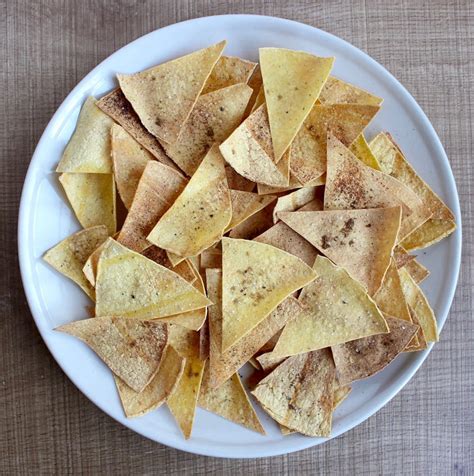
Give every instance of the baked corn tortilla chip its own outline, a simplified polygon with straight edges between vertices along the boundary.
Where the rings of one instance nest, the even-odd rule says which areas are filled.
[[[108,239],[108,230],[104,225],[100,225],[82,230],[68,237],[46,252],[43,257],[46,262],[58,271],[79,285],[84,292],[93,300],[95,300],[95,293],[91,284],[87,279],[82,270],[89,256]]]
[[[65,149],[61,159],[56,169],[57,172],[106,174],[112,174],[112,165],[110,155],[110,129],[113,124],[112,119],[97,107],[95,98],[88,97],[81,109],[75,131]]]
[[[261,73],[260,66],[257,62],[257,65],[249,79],[247,84],[252,88],[253,92],[250,99],[244,114],[244,119],[248,117],[253,111],[253,106],[255,103],[257,97],[262,86],[262,78]]]
[[[356,158],[366,165],[376,170],[382,170],[376,158],[372,152],[363,133],[360,133],[359,135],[350,146],[350,149]]]
[[[292,173],[290,167],[289,180],[288,186],[278,187],[271,186],[261,183],[257,183],[257,188],[258,194],[262,195],[269,194],[277,194],[297,189],[304,187],[299,181]],[[324,181],[319,184],[313,183],[310,185],[320,185],[324,184]]]
[[[404,266],[409,262],[415,259],[417,255],[410,255],[404,248],[399,245],[397,245],[394,249],[393,253],[393,257],[395,261],[397,269],[398,269]]]
[[[121,402],[126,416],[130,418],[141,416],[161,406],[166,400],[175,390],[184,371],[186,360],[177,353],[171,346],[166,346],[157,372],[148,385],[139,393],[132,389],[122,380],[115,375],[115,381]]]
[[[257,96],[255,97],[255,101],[250,112],[251,113],[252,113],[262,105],[265,103],[265,98],[264,89],[263,85],[262,85],[259,90]]]
[[[104,242],[97,247],[90,255],[87,259],[82,269],[83,274],[92,287],[95,287],[95,282],[97,271],[97,266],[100,255],[105,245],[105,239]]]
[[[172,271],[137,253],[126,248],[110,237],[99,258],[96,282],[96,316],[119,315],[130,318],[147,319],[165,317],[205,307],[212,303],[200,292],[180,276]]]
[[[336,266],[327,258],[318,255],[313,268],[317,274],[317,278],[303,289],[299,298],[299,302],[306,310],[299,316],[286,325],[272,353],[276,357],[284,357],[320,349],[376,334],[385,333],[390,331],[384,318],[374,301],[368,296],[363,286],[351,277],[345,269]]]
[[[255,358],[260,365],[263,371],[268,373],[273,371],[277,367],[284,361],[288,358],[287,357],[283,357],[273,354],[273,352],[267,352]]]
[[[420,322],[416,314],[412,308],[409,305],[410,316],[413,323],[419,326],[418,330],[415,336],[405,349],[404,352],[413,352],[427,349],[428,345],[424,335],[423,329],[420,324]]]
[[[207,318],[204,324],[199,331],[199,356],[200,360],[205,361],[209,359],[210,346],[209,325],[209,321]]]
[[[130,209],[138,184],[148,162],[153,159],[153,156],[119,125],[114,124],[111,129],[111,150],[113,165],[113,171],[118,191],[121,199],[127,209]]]
[[[415,282],[415,283],[419,284],[430,275],[430,271],[417,260],[414,259],[404,265],[403,268],[406,269]]]
[[[400,226],[401,207],[360,210],[345,210],[302,212],[283,212],[279,214],[280,219],[298,233],[337,265],[346,268],[351,275],[365,286],[371,296],[379,289],[389,264]]]
[[[214,268],[222,268],[222,250],[215,248],[211,248],[202,252],[200,256],[201,260],[201,269]]]
[[[406,347],[410,341],[415,335],[419,327],[411,322],[386,316],[386,321],[390,329],[389,333],[370,336],[359,339],[340,345],[334,346],[331,348],[337,371],[338,379],[342,384],[348,384],[354,381],[370,377],[384,368],[400,354]]]
[[[252,393],[268,414],[280,424],[306,435],[312,436],[329,437],[332,423],[332,414],[334,406],[334,393],[336,372],[331,353],[327,348],[317,351],[290,357],[259,383]]]
[[[335,77],[329,76],[323,87],[318,100],[323,104],[339,104],[344,103],[365,105],[380,106],[384,100],[360,88]]]
[[[223,256],[222,343],[222,351],[224,352],[252,330],[262,321],[283,301],[291,294],[313,280],[316,276],[315,272],[300,259],[275,247],[253,241],[223,238],[222,243]]]
[[[186,179],[174,169],[158,162],[152,161],[147,164],[137,187],[133,202],[131,206],[117,240],[122,244],[135,251],[140,252],[149,247],[151,243],[146,238],[157,222],[166,212],[172,205],[183,190],[187,183]]]
[[[216,144],[209,151],[183,191],[168,210],[159,220],[148,236],[148,241],[168,251],[183,257],[195,256],[219,241],[231,220],[232,212],[230,195],[227,183],[223,159]]]
[[[204,376],[199,396],[198,405],[206,410],[216,414],[224,418],[249,429],[265,435],[265,431],[252,405],[237,372],[218,388],[212,388],[209,384],[209,374],[207,371]]]
[[[167,154],[187,175],[192,176],[198,167],[203,158],[214,143],[220,143],[226,139],[240,123],[252,91],[246,84],[237,84],[203,95],[199,97],[189,117],[183,126],[179,138],[172,144],[162,144]]]
[[[274,224],[279,220],[277,213],[283,211],[294,211],[300,208],[315,199],[317,195],[316,187],[305,187],[295,191],[282,196],[278,198],[273,211]]]
[[[251,216],[235,227],[229,232],[229,237],[234,238],[238,238],[251,240],[273,226],[273,212],[274,202],[271,202],[268,206]]]
[[[56,330],[75,336],[87,344],[105,362],[108,367],[130,387],[137,392],[141,392],[153,378],[158,370],[168,338],[168,331],[166,325],[149,321],[131,320],[123,317],[104,317],[94,318],[77,321],[58,327]]]
[[[249,192],[253,191],[255,187],[255,183],[238,174],[230,165],[226,164],[225,169],[229,189],[239,191],[244,191]]]
[[[409,250],[414,250],[427,247],[432,245],[447,237],[456,230],[456,224],[454,220],[430,218],[427,222],[423,223],[420,227],[416,229],[402,241],[402,245]]]
[[[296,210],[298,211],[323,211],[324,207],[323,201],[319,198],[315,198],[306,204],[301,207]]]
[[[101,225],[106,225],[109,235],[113,235],[116,230],[116,195],[114,178],[112,174],[66,173],[61,173],[59,180],[63,187],[69,202],[80,224],[85,228]]]
[[[334,58],[323,58],[301,51],[295,51],[282,48],[260,48],[259,53],[265,97],[267,106],[274,151],[276,162],[278,162],[288,148],[317,99],[323,86],[326,81],[333,66]]]
[[[182,127],[188,118],[211,72],[219,58],[227,42],[223,41],[207,48],[199,50],[171,61],[166,62],[144,71],[130,75],[118,74],[117,76],[121,89],[147,130],[160,140],[170,144],[176,142]]]
[[[252,75],[257,65],[256,63],[236,57],[222,55],[216,63],[209,77],[206,82],[201,94],[202,95],[224,88],[241,83],[247,83]]]

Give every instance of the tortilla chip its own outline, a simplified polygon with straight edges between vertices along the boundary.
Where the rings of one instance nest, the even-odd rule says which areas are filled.
[[[347,209],[380,208],[402,206],[402,219],[398,239],[400,241],[429,218],[430,214],[416,193],[396,179],[382,172],[377,171],[357,160],[353,154],[334,136],[328,135],[328,156],[326,186],[324,197],[324,209]]]
[[[332,76],[329,76],[319,96],[319,101],[324,104],[341,104],[345,103],[367,105],[380,106],[384,100],[360,88]]]
[[[192,176],[198,167],[203,158],[214,143],[220,143],[226,139],[240,123],[246,106],[252,92],[251,88],[244,84],[237,84],[199,97],[189,117],[183,126],[179,137],[175,143],[171,144],[162,143],[164,148],[168,155],[187,175]]]
[[[147,151],[126,132],[121,126],[114,124],[111,130],[111,139],[112,155],[114,176],[119,194],[126,208],[129,209],[131,205],[140,179],[148,162],[154,157]]]
[[[436,342],[439,340],[439,336],[436,319],[427,299],[419,286],[415,282],[408,272],[403,268],[399,269],[400,280],[407,304],[412,308],[416,315],[423,332],[425,338],[427,342]]]
[[[317,351],[295,356],[288,359],[279,366],[269,375],[260,382],[252,393],[257,399],[268,414],[280,424],[306,435],[327,437],[330,435],[334,398],[335,379],[336,373],[331,353],[327,348]]]
[[[59,178],[72,208],[80,224],[85,228],[101,225],[105,225],[110,235],[114,234],[116,230],[116,203],[115,182],[112,174],[66,173],[62,173]]]
[[[183,191],[168,210],[160,219],[148,236],[147,240],[158,246],[182,257],[194,256],[219,241],[231,219],[232,213],[230,196],[225,173],[224,162],[217,146],[213,146],[207,154]]]
[[[220,249],[210,248],[212,249],[205,250],[200,254],[201,260],[201,269],[214,268],[222,268],[222,252]]]
[[[225,170],[229,189],[233,190],[251,192],[255,187],[255,183],[238,174],[230,165],[226,165]]]
[[[261,85],[257,95],[255,98],[255,100],[251,110],[250,113],[252,113],[265,103],[265,98],[264,89],[263,85]]]
[[[335,58],[321,58],[305,52],[278,48],[259,48],[259,55],[266,101],[276,162],[278,162],[288,148],[314,104],[320,93],[322,88],[328,77]]]
[[[269,194],[276,194],[302,188],[303,186],[295,177],[290,170],[289,178],[289,182],[288,186],[280,187],[275,187],[260,183],[257,184],[257,188],[258,194],[262,195]]]
[[[223,41],[217,44],[156,66],[145,71],[129,75],[118,74],[117,76],[121,89],[147,130],[159,139],[172,145],[177,140],[182,127],[188,118],[214,66],[221,55],[226,43]]]
[[[350,104],[336,104],[334,105],[315,105],[312,109],[292,143],[290,154],[291,159],[290,166],[292,172],[301,183],[308,185],[326,172],[327,152],[328,147],[327,140],[329,132],[348,147],[355,141],[379,110],[378,106],[373,106]]]
[[[380,133],[369,144],[373,153],[377,158],[383,171],[397,179],[413,190],[420,198],[423,202],[425,208],[432,214],[430,219],[423,224],[401,243],[407,251],[426,247],[439,241],[453,232],[456,228],[453,214],[440,198],[433,192],[429,186],[415,171],[405,158],[398,147],[391,140],[387,134]]]
[[[287,359],[287,357],[283,357],[273,354],[273,352],[266,352],[266,353],[259,355],[256,359],[259,363],[261,367],[264,372],[271,372]]]
[[[308,310],[286,325],[272,353],[276,357],[283,357],[320,349],[376,334],[388,332],[388,327],[380,311],[373,300],[367,295],[363,286],[352,278],[345,269],[335,266],[329,259],[318,256],[313,267],[318,276],[314,282],[303,288],[298,301]]]
[[[64,151],[63,155],[55,171],[57,172],[111,174],[112,172],[112,165],[110,155],[110,129],[113,124],[111,118],[102,112],[96,105],[94,97],[88,97],[81,109],[75,131],[74,132]]]
[[[317,192],[316,187],[304,187],[288,194],[280,197],[277,200],[277,202],[273,211],[273,217],[274,223],[277,223],[279,220],[277,213],[283,211],[294,211],[300,208],[315,199]]]
[[[230,190],[231,203],[232,207],[232,219],[226,229],[227,232],[232,229],[247,219],[267,206],[278,197],[271,195],[265,195],[263,196],[256,193],[247,192],[234,190]]]
[[[99,245],[89,256],[83,266],[82,271],[85,277],[92,287],[95,287],[95,282],[97,271],[97,264],[101,253],[105,245],[105,241]]]
[[[280,221],[276,224],[254,239],[254,241],[267,244],[283,250],[296,256],[308,265],[312,267],[318,253],[315,247],[300,235],[284,223]]]
[[[372,152],[367,142],[363,133],[362,133],[353,141],[349,148],[356,158],[366,165],[376,170],[380,171],[381,169],[379,164],[376,158]]]
[[[410,316],[414,324],[418,325],[419,328],[415,336],[405,349],[404,352],[413,352],[427,349],[428,345],[424,335],[424,333],[417,316],[413,309],[409,305]]]
[[[204,324],[199,331],[199,356],[200,360],[204,361],[209,359],[209,348],[210,344],[209,339],[209,324],[208,326],[209,320],[208,322],[207,318]]]
[[[241,382],[239,375],[236,373],[222,385],[218,388],[211,388],[208,381],[209,377],[208,371],[204,377],[200,392],[198,404],[203,408],[233,422],[241,425],[249,429],[265,435],[265,431],[259,420],[257,415]]]
[[[388,316],[385,317],[390,330],[388,334],[380,334],[355,340],[341,345],[334,346],[331,348],[336,367],[339,381],[343,384],[348,384],[354,381],[369,377],[380,371],[384,368],[402,352],[416,333],[419,327],[409,322]]]
[[[126,416],[130,418],[141,416],[161,406],[166,400],[175,390],[184,371],[186,360],[177,353],[171,346],[167,346],[164,352],[158,371],[148,385],[139,393],[134,390],[118,377],[115,376],[115,381],[121,402]]]
[[[239,174],[252,181],[273,186],[288,186],[289,180],[289,154],[285,154],[285,157],[277,164],[274,157],[266,106],[262,105],[255,111],[221,144],[220,149],[222,154],[225,159]]]
[[[339,266],[346,268],[349,273],[366,287],[370,295],[374,294],[380,286],[390,262],[392,252],[397,236],[400,223],[401,207],[378,209],[301,212],[283,212],[279,214],[280,219],[307,240],[321,252]]]
[[[165,317],[201,308],[211,304],[209,300],[179,275],[139,254],[128,249],[110,238],[107,243],[99,258],[96,282],[96,316],[113,315],[120,315],[124,317],[141,319]]]
[[[247,83],[254,71],[257,65],[256,63],[237,57],[223,56],[219,58],[206,82],[202,91],[201,95],[207,94],[217,90],[241,83]]]
[[[168,333],[166,325],[148,321],[140,321],[119,317],[101,317],[75,321],[57,328],[56,330],[70,334],[82,340],[105,362],[108,367],[130,387],[137,392],[141,392],[153,378],[158,370],[168,338]]]
[[[403,268],[408,272],[415,282],[415,283],[419,284],[430,275],[430,271],[425,267],[421,263],[415,259],[414,259],[404,265]]]
[[[398,245],[394,248],[393,257],[396,263],[397,269],[398,269],[404,266],[409,262],[415,259],[417,255],[409,255],[407,251],[403,248]]]
[[[249,79],[247,84],[252,88],[253,92],[248,104],[246,110],[244,114],[244,118],[246,118],[254,111],[253,106],[255,103],[257,97],[262,86],[262,79],[260,67],[258,63]]]
[[[238,238],[251,240],[273,226],[273,201],[268,206],[251,216],[235,227],[229,232],[229,237],[234,238]]]
[[[52,248],[44,254],[43,258],[48,264],[80,286],[83,291],[93,300],[95,300],[95,293],[93,288],[84,275],[82,269],[91,253],[103,243],[108,237],[108,232],[106,226],[101,225],[82,230],[68,237]]]
[[[246,335],[262,321],[287,297],[292,293],[312,281],[316,276],[313,270],[297,257],[269,245],[251,241],[223,238],[222,242],[223,256],[223,290],[222,351],[225,351]]]
[[[322,200],[318,198],[314,199],[303,206],[297,209],[297,211],[323,211],[324,209],[324,205]]]

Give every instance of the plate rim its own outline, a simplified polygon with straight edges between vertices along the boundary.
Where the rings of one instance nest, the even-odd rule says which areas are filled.
[[[431,144],[442,158],[447,173],[444,179],[453,202],[451,207],[456,219],[457,229],[450,238],[455,240],[454,246],[454,258],[446,301],[438,316],[441,330],[447,319],[458,283],[462,252],[462,227],[459,196],[455,180],[449,160],[435,129],[421,107],[406,88],[383,66],[365,52],[340,37],[321,29],[305,23],[284,18],[263,15],[245,14],[227,14],[200,17],[168,25],[145,34],[126,44],[107,57],[86,74],[66,96],[51,118],[44,130],[35,148],[25,177],[20,200],[17,237],[20,272],[23,286],[29,307],[36,326],[45,344],[55,360],[71,382],[95,405],[110,417],[138,434],[161,444],[191,453],[207,456],[235,458],[252,458],[273,456],[291,453],[324,443],[351,430],[372,416],[398,394],[413,377],[429,354],[433,347],[433,342],[425,351],[419,352],[409,371],[405,371],[399,380],[396,390],[383,398],[367,413],[362,412],[357,418],[352,419],[344,431],[336,432],[329,439],[311,438],[302,439],[300,443],[284,451],[278,450],[272,451],[270,446],[261,447],[258,455],[247,455],[238,450],[236,455],[229,452],[198,449],[188,447],[189,440],[175,441],[159,440],[119,420],[112,415],[85,389],[79,386],[64,368],[60,359],[56,357],[40,321],[41,310],[27,272],[30,253],[26,245],[29,222],[28,215],[30,201],[34,188],[31,186],[42,146],[58,118],[66,111],[72,99],[107,62],[124,49],[160,31],[181,28],[186,25],[201,23],[219,19],[256,20],[303,28],[309,32],[315,30],[337,44],[350,50],[353,55],[361,58],[375,68],[384,79],[402,93],[406,102],[416,110],[417,118],[421,120],[428,133]]]

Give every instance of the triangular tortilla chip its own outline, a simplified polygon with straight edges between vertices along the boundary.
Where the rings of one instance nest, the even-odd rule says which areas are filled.
[[[318,436],[329,437],[331,429],[331,417],[334,405],[335,368],[331,353],[327,348],[317,351],[295,356],[288,359],[280,365],[270,374],[260,382],[252,393],[257,399],[268,414],[280,424],[309,436]]]
[[[419,320],[416,314],[412,308],[409,305],[410,316],[414,324],[418,325],[419,328],[415,336],[405,349],[404,352],[413,352],[427,349],[428,345],[424,335],[423,329],[420,324]]]
[[[305,52],[278,48],[260,48],[259,53],[263,81],[275,156],[277,163],[288,148],[314,104],[332,68],[334,58],[321,58]]]
[[[295,177],[290,170],[289,177],[289,181],[288,186],[276,187],[260,183],[257,184],[257,188],[258,194],[262,195],[269,194],[275,194],[297,189],[304,187]],[[321,184],[312,183],[309,185],[321,185],[325,182],[319,183]]]
[[[320,211],[308,212],[283,212],[279,214],[280,219],[307,240],[321,252],[338,265],[346,268],[351,275],[365,285],[370,295],[374,294],[380,286],[384,275],[390,263],[391,255],[396,239],[400,225],[401,207],[361,210]]]
[[[402,205],[402,220],[398,240],[402,239],[429,218],[430,214],[416,193],[396,179],[382,172],[377,171],[361,162],[334,136],[328,134],[328,155],[326,185],[324,197],[324,209],[345,209],[384,208]]]
[[[273,226],[273,201],[268,206],[251,216],[235,227],[229,232],[229,237],[236,238],[246,239],[250,240],[259,235]]]
[[[276,357],[283,357],[320,349],[376,334],[388,332],[388,328],[383,316],[373,300],[366,293],[364,287],[350,276],[345,269],[336,266],[327,258],[318,256],[315,262],[314,269],[318,275],[315,281],[303,289],[298,300],[307,310],[296,319],[289,322],[285,327],[272,353]]]
[[[204,324],[199,331],[199,356],[200,360],[204,361],[209,359],[209,344],[210,346],[209,337],[209,324],[208,326],[209,321],[207,318]]]
[[[220,148],[221,152],[225,159],[239,174],[252,181],[269,185],[287,187],[289,182],[289,154],[285,154],[285,157],[277,164],[274,158],[268,118],[265,105],[262,105],[255,111],[221,144]]]
[[[250,112],[251,113],[252,113],[265,103],[265,97],[263,84],[262,84],[255,99],[254,103]]]
[[[96,316],[113,315],[120,315],[125,317],[142,319],[164,317],[201,308],[211,304],[209,300],[179,275],[139,254],[128,249],[110,238],[99,259],[96,283]]]
[[[326,172],[327,150],[329,146],[327,142],[327,136],[329,132],[337,137],[347,148],[357,138],[379,110],[377,106],[350,104],[323,105],[318,104],[313,107],[291,145],[290,156],[290,169],[299,181],[306,186]]]
[[[283,250],[296,256],[308,265],[312,267],[318,253],[315,247],[300,235],[284,223],[280,221],[276,224],[254,239],[254,241],[267,244]]]
[[[126,208],[129,209],[131,205],[140,179],[148,162],[153,159],[153,156],[129,135],[121,126],[114,124],[111,130],[111,145],[114,175],[119,194]]]
[[[171,346],[167,346],[164,352],[158,371],[148,385],[139,393],[134,390],[118,377],[115,376],[115,381],[119,395],[125,413],[128,418],[141,416],[161,406],[166,400],[175,390],[184,371],[186,360],[177,353]]]
[[[219,58],[227,42],[223,41],[219,43],[154,67],[145,71],[129,75],[117,74],[121,89],[148,131],[164,142],[171,144],[176,142],[181,129],[189,116],[214,66]]]
[[[148,163],[139,182],[133,201],[117,240],[124,245],[135,251],[140,252],[151,245],[146,238],[157,222],[175,201],[185,187],[187,180],[183,177],[175,170],[163,164],[154,161]]]
[[[264,372],[270,372],[274,370],[280,364],[287,359],[287,357],[283,357],[273,354],[273,352],[266,352],[266,353],[259,355],[256,359],[259,364]]]
[[[366,165],[376,170],[380,171],[381,169],[380,165],[371,150],[367,142],[363,133],[360,133],[359,135],[350,146],[350,149],[356,158]]]
[[[402,242],[403,247],[408,251],[426,247],[439,241],[453,232],[456,228],[453,214],[440,198],[434,193],[426,182],[419,176],[400,151],[399,147],[395,145],[387,134],[380,133],[369,144],[372,151],[378,160],[383,171],[397,179],[413,190],[421,199],[425,208],[432,213],[431,218],[412,233]]]
[[[300,208],[315,199],[317,192],[316,187],[305,187],[278,198],[273,211],[273,218],[275,224],[279,220],[278,215],[277,217],[278,212],[287,211],[294,211]]]
[[[415,283],[419,284],[430,275],[430,271],[418,261],[414,259],[404,265],[403,268],[408,272],[415,282]]]
[[[120,125],[140,144],[144,147],[160,162],[171,167],[176,168],[175,164],[166,155],[158,140],[151,134],[147,130],[141,123],[139,118],[119,87],[97,101],[96,105]]]
[[[166,325],[148,321],[140,321],[119,317],[99,317],[72,322],[57,328],[56,330],[70,334],[82,340],[97,353],[110,369],[130,387],[137,392],[141,392],[152,379],[158,370],[168,338],[168,333]]]
[[[104,241],[90,254],[82,268],[83,273],[86,279],[87,279],[91,286],[95,287],[95,282],[97,271],[97,266],[100,255],[105,245],[106,241]]]
[[[439,336],[436,319],[434,313],[429,304],[429,303],[421,289],[415,282],[408,272],[403,267],[399,271],[400,280],[407,304],[412,308],[418,318],[419,324],[423,330],[424,336],[427,342],[436,342],[439,340]]]
[[[249,79],[247,84],[252,88],[253,92],[248,104],[246,110],[244,114],[244,118],[246,118],[254,111],[253,106],[257,97],[262,86],[262,79],[260,67],[258,63]]]
[[[231,221],[225,230],[227,231],[231,230],[251,216],[258,212],[274,201],[278,197],[271,195],[265,195],[263,196],[256,193],[247,192],[234,190],[230,190],[232,210],[232,217]]]
[[[409,262],[415,259],[417,255],[411,255],[402,247],[398,245],[394,248],[393,255],[393,257],[395,261],[397,269],[398,269],[404,266]]]
[[[230,165],[226,165],[225,170],[229,189],[233,190],[251,192],[255,187],[255,183],[238,174]]]
[[[116,230],[116,196],[114,179],[112,174],[64,173],[60,175],[59,180],[62,185],[73,210],[80,224],[85,228],[101,225],[105,225],[110,235],[114,234]]]
[[[256,63],[237,57],[226,56],[222,55],[218,60],[205,84],[201,94],[202,95],[224,88],[241,83],[247,83],[254,71],[257,65]]]
[[[329,76],[319,96],[319,101],[324,104],[339,104],[344,103],[379,106],[383,103],[383,99],[376,96],[360,88],[332,76]]]
[[[223,300],[222,351],[226,350],[237,342],[254,328],[287,297],[296,290],[311,282],[316,276],[313,270],[297,257],[269,245],[251,241],[223,238],[222,242],[223,256]]]
[[[163,143],[164,148],[170,158],[191,177],[195,172],[206,153],[214,143],[220,143],[226,139],[240,123],[246,106],[252,92],[251,88],[244,84],[238,84],[200,96],[197,101],[189,117],[183,126],[178,140],[172,144]]]
[[[93,288],[84,275],[82,270],[88,258],[108,237],[108,232],[106,226],[101,225],[82,230],[68,237],[45,253],[43,259],[58,271],[79,285],[83,290],[91,299],[95,300],[95,293]]]
[[[182,257],[194,256],[219,241],[231,219],[232,213],[229,189],[228,189],[223,159],[217,146],[213,146],[207,154],[183,191],[168,210],[160,219],[148,236],[147,240],[158,246]]]
[[[402,352],[416,333],[419,327],[409,322],[388,316],[385,317],[390,330],[388,334],[381,334],[363,338],[340,345],[334,346],[331,348],[336,367],[339,382],[343,384],[348,384],[354,381],[369,377],[380,371],[384,368],[398,355]]]
[[[324,207],[323,201],[318,198],[314,199],[298,209],[297,211],[323,211]]]
[[[110,129],[113,124],[113,120],[96,106],[94,97],[88,97],[81,109],[75,131],[65,149],[62,157],[56,169],[57,172],[110,174],[112,171],[112,165],[110,155]]]
[[[242,384],[239,375],[236,373],[222,385],[218,388],[211,388],[208,383],[208,372],[206,372],[201,388],[198,402],[199,406],[224,418],[252,430],[265,435],[265,430],[260,422],[256,413]]]

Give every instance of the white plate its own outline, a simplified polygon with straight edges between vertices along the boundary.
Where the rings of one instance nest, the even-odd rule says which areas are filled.
[[[283,437],[276,424],[259,410],[268,436],[259,435],[202,410],[198,409],[192,439],[185,441],[168,410],[163,407],[142,418],[125,419],[114,385],[111,373],[93,352],[78,340],[53,330],[56,326],[87,316],[85,309],[88,300],[79,288],[46,265],[41,258],[45,251],[80,228],[66,202],[54,171],[64,148],[73,131],[80,108],[88,95],[100,96],[114,87],[116,72],[131,73],[174,58],[224,39],[228,40],[226,54],[257,60],[259,47],[274,46],[305,50],[323,56],[337,56],[333,73],[384,98],[383,110],[377,115],[368,132],[369,137],[380,130],[390,130],[419,173],[447,203],[456,215],[459,230],[449,238],[421,253],[419,258],[432,272],[423,287],[442,327],[446,319],[455,289],[460,263],[461,241],[459,201],[453,175],[443,148],[430,122],[410,94],[381,66],[364,53],[339,38],[307,25],[272,17],[241,15],[229,15],[195,19],[160,29],[138,39],[113,54],[93,70],[76,86],[56,112],[43,134],[32,159],[25,181],[20,208],[19,227],[19,256],[23,282],[31,311],[44,341],[63,370],[81,391],[100,408],[121,423],[152,440],[187,451],[211,456],[247,458],[283,454],[323,443],[325,439],[294,435]],[[335,411],[332,437],[338,436],[368,418],[391,399],[410,379],[428,355],[429,349],[423,352],[402,355],[378,375],[354,385],[352,395]]]

